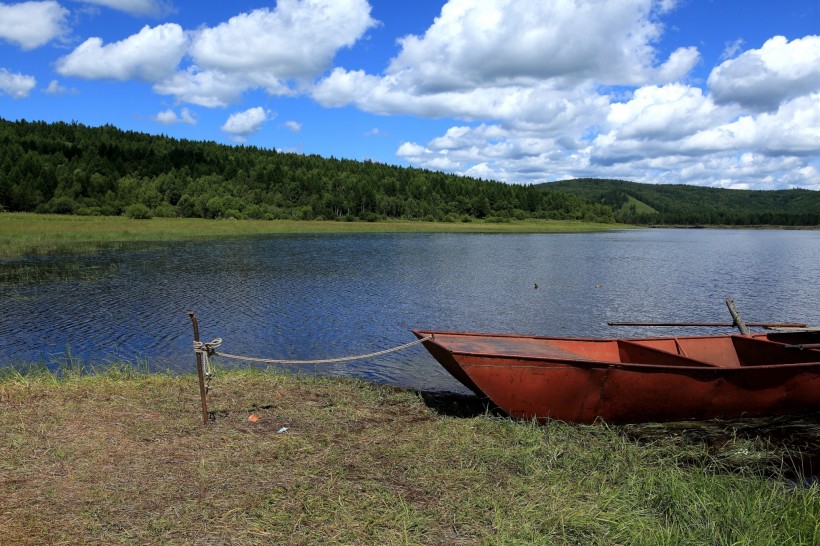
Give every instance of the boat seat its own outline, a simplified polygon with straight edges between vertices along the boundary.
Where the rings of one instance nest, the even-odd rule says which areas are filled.
[[[764,339],[735,335],[732,340],[735,349],[741,366],[755,366],[820,362],[820,350],[812,349],[801,350],[788,348],[782,344]]]
[[[644,345],[638,342],[626,340],[619,340],[618,345],[620,360],[625,363],[646,364],[651,364],[667,366],[679,366],[702,367],[710,368],[721,367],[712,363],[671,352],[661,349]]]

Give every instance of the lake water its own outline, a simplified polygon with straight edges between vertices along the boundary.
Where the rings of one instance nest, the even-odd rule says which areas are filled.
[[[225,353],[281,359],[324,359],[368,353],[413,341],[412,328],[521,333],[560,336],[636,336],[669,334],[669,329],[606,326],[608,321],[691,321],[732,322],[723,299],[731,294],[744,321],[799,322],[820,325],[820,231],[700,230],[653,229],[589,234],[363,234],[278,236],[184,243],[125,251],[0,261],[0,366],[29,362],[55,363],[69,351],[87,365],[121,359],[147,362],[155,370],[193,371],[192,330],[187,311],[196,312],[203,341],[221,336]],[[329,365],[282,367],[311,373],[350,377],[427,390],[463,390],[419,345],[371,360]],[[677,328],[674,333],[716,333],[727,329]],[[218,363],[225,367],[250,365],[223,359]]]

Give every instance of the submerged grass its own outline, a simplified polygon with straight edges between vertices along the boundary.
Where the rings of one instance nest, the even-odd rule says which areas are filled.
[[[154,218],[146,220],[136,220],[124,217],[49,215],[25,213],[0,213],[0,258],[68,252],[80,252],[111,248],[121,248],[136,244],[255,235],[297,233],[400,232],[508,233],[560,233],[602,231],[628,227],[623,225],[596,224],[588,222],[533,220],[498,223],[479,221],[455,223],[409,221],[357,222],[272,220],[212,220],[185,218]]]
[[[676,428],[587,426],[551,422],[544,426],[513,421],[484,412],[466,418],[439,413],[418,393],[351,380],[307,378],[253,370],[219,372],[209,401],[215,420],[202,426],[195,377],[145,373],[131,366],[115,366],[90,376],[68,365],[63,373],[6,371],[0,379],[0,544],[84,543],[389,544],[811,544],[820,543],[820,485],[788,481],[790,461],[778,446],[762,441],[751,451],[748,436],[733,434],[717,449],[700,437]],[[763,467],[743,460],[742,454],[762,450],[780,461]]]

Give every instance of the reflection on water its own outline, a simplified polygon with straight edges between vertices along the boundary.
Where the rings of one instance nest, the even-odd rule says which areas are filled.
[[[115,358],[146,359],[157,369],[190,370],[192,366],[190,310],[197,313],[203,340],[222,336],[224,352],[281,359],[320,359],[367,353],[412,341],[411,328],[527,333],[560,336],[638,336],[668,333],[644,328],[609,328],[606,321],[731,321],[722,300],[730,293],[746,321],[797,321],[820,325],[820,309],[816,290],[820,277],[820,231],[688,230],[643,230],[594,234],[520,235],[430,234],[360,234],[279,236],[185,243],[123,251],[114,250],[79,256],[56,256],[35,260],[0,261],[0,365],[53,359],[70,347],[72,354],[90,364]],[[460,388],[420,346],[376,359],[308,368],[309,373],[350,376],[428,390]],[[675,333],[711,333],[715,330],[679,329]],[[225,366],[245,365],[223,360]]]

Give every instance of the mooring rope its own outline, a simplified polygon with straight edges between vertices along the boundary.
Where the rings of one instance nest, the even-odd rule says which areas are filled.
[[[388,349],[371,353],[360,355],[329,359],[311,360],[294,360],[272,359],[236,355],[215,351],[217,347],[221,346],[222,342],[222,338],[217,338],[208,343],[196,342],[193,343],[194,351],[203,355],[203,365],[206,370],[206,378],[210,378],[210,362],[207,356],[218,356],[230,359],[270,364],[301,365],[326,364],[345,362],[372,358],[399,351],[424,342],[433,339],[433,334],[412,342]]]

